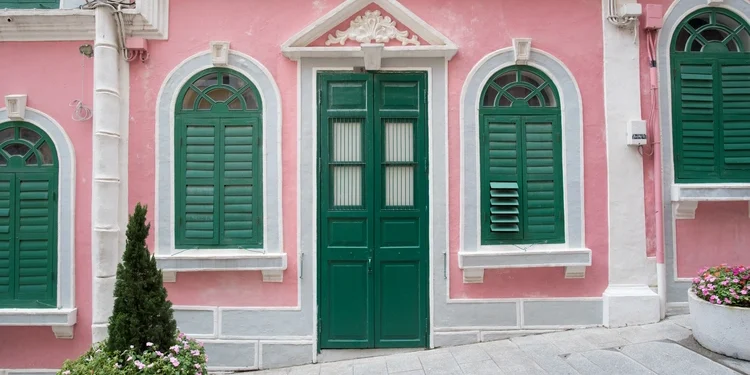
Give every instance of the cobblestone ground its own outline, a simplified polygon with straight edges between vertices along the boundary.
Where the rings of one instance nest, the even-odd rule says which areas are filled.
[[[506,340],[384,356],[246,373],[253,375],[363,375],[368,374],[427,375],[542,374],[604,375],[627,374],[701,375],[750,374],[750,363],[717,355],[702,348],[691,336],[688,315],[672,316],[658,324],[614,329],[598,328],[573,330],[514,338]]]

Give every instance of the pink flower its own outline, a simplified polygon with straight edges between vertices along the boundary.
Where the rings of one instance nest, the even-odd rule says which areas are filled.
[[[179,346],[176,345],[170,348],[170,349],[174,351],[175,353],[179,353],[180,349]]]
[[[157,350],[156,352],[155,350],[155,354],[157,354],[157,356],[161,357],[163,356],[163,352],[162,354],[161,352]]]
[[[122,367],[119,363],[115,363],[114,367],[118,369],[120,369]]]
[[[132,360],[132,356],[129,356],[127,359],[127,361],[131,361]]]
[[[183,338],[185,336],[181,331],[178,335],[179,338]]]
[[[149,342],[148,343],[147,341],[146,346],[149,347],[153,346],[153,343]]]
[[[170,360],[171,364],[175,367],[178,367],[180,364],[179,360],[176,358],[171,358]]]
[[[732,302],[731,301],[729,298],[726,298],[725,297],[724,302],[728,304]]]
[[[740,280],[737,278],[735,278],[731,281],[734,283],[739,283]]]
[[[191,354],[194,356],[198,356],[200,355],[200,351],[198,350],[191,350]]]
[[[135,366],[140,370],[141,370],[147,366],[138,360],[135,361],[134,362]]]
[[[148,368],[152,368],[154,365],[154,363],[152,363],[147,366]]]
[[[191,348],[190,347],[188,343],[185,343],[183,347],[183,348],[187,350],[187,349]]]
[[[201,367],[201,365],[196,363],[194,366],[196,369],[200,369]]]
[[[740,293],[743,295],[747,295],[748,294],[748,290],[747,289],[743,289]]]
[[[203,347],[203,342],[200,342],[198,343],[200,347]],[[750,285],[749,286],[750,288]]]
[[[67,370],[63,372],[63,375],[69,375],[71,372],[68,370]],[[198,366],[200,365],[195,365]]]

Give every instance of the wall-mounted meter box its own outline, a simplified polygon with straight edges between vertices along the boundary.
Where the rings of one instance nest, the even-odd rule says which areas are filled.
[[[647,137],[646,121],[642,120],[630,120],[627,125],[627,144],[633,146],[639,146],[646,145],[648,140]]]

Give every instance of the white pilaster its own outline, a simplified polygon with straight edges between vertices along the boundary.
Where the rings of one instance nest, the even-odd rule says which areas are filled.
[[[93,127],[92,194],[92,270],[93,277],[92,290],[92,340],[96,342],[105,340],[107,332],[106,327],[113,308],[114,299],[113,295],[116,271],[119,255],[120,235],[119,216],[120,192],[120,118],[121,100],[119,79],[120,55],[118,43],[118,32],[111,7],[100,5],[95,10]]]
[[[644,202],[643,161],[636,148],[626,145],[626,128],[628,121],[641,119],[640,94],[639,45],[633,34],[637,23],[624,27],[618,27],[609,23],[606,19],[608,8],[608,0],[602,0],[603,20],[605,115],[606,127],[608,182],[609,263],[609,285],[604,294],[604,325],[611,327],[651,323],[659,320],[659,296],[648,287]],[[636,0],[619,0],[616,9],[627,3],[636,3]]]

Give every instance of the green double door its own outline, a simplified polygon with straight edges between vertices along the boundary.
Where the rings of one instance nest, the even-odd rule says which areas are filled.
[[[318,224],[319,254],[319,330],[320,348],[375,348],[426,347],[428,333],[428,221],[426,87],[426,73],[326,73],[318,74],[319,137]]]

